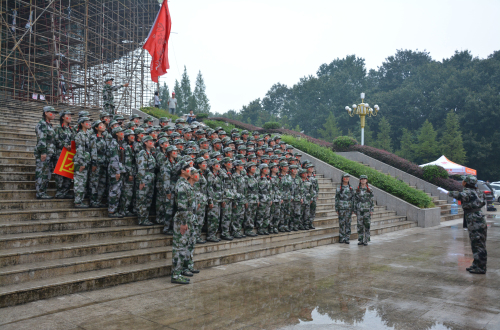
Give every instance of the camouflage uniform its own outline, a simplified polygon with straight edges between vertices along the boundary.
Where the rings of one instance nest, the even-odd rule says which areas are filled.
[[[223,208],[221,204],[221,237],[226,238],[232,238],[230,234],[230,230],[232,226],[232,220],[233,202],[235,198],[235,186],[233,180],[231,171],[221,170],[220,176],[222,180],[223,194],[223,198],[222,202],[226,203]]]
[[[232,214],[232,231],[235,238],[243,237],[243,228],[245,216],[245,204],[248,202],[247,197],[247,178],[241,171],[239,174],[235,172],[233,176],[235,192],[234,206]]]
[[[177,211],[174,217],[174,230],[172,246],[172,279],[183,278],[182,274],[184,270],[193,268],[192,251],[188,250],[195,235],[193,225],[194,214],[193,213],[196,204],[195,195],[192,187],[186,179],[180,176],[175,187],[175,197]],[[189,227],[182,236],[180,229],[181,225],[186,225]],[[141,157],[144,158],[146,151],[143,151]]]
[[[55,129],[55,144],[56,148],[55,157],[57,163],[57,158],[62,154],[63,148],[67,147],[71,147],[71,143],[74,139],[75,132],[74,128],[60,125]],[[57,187],[55,198],[64,198],[69,196],[70,194],[71,185],[73,180],[69,178],[60,175],[55,176],[56,189]]]
[[[124,158],[123,163],[124,169],[124,173],[122,179],[122,189],[120,197],[119,207],[118,211],[123,215],[128,216],[135,214],[130,211],[133,199],[134,193],[135,179],[137,172],[136,160],[136,156],[135,152],[133,148],[133,144],[130,144],[125,141],[122,145],[124,150],[123,154]],[[131,175],[134,179],[132,181],[128,180]]]
[[[281,181],[278,175],[274,176],[271,175],[270,178],[271,188],[273,192],[272,195],[272,200],[273,204],[271,206],[270,215],[271,219],[270,224],[270,232],[278,233],[278,227],[280,222],[281,216],[281,212],[282,190],[282,186]]]
[[[114,115],[115,113],[115,109],[113,91],[117,91],[121,88],[125,86],[124,85],[114,86],[106,84],[105,84],[103,88],[102,95],[103,93],[103,110],[108,113]]]
[[[257,210],[259,201],[259,182],[258,178],[256,174],[251,174],[248,172],[246,180],[247,184],[247,196],[248,207],[245,213],[245,220],[244,229],[245,235],[250,236],[254,236],[253,231],[257,214]]]
[[[314,196],[313,187],[311,182],[307,179],[307,178],[302,181],[304,193],[304,202],[302,205],[302,225],[304,229],[311,229],[312,225],[312,223],[310,223],[310,208],[312,200]],[[305,174],[305,170],[303,170],[304,172]]]
[[[88,132],[79,131],[76,135],[75,139],[76,149],[76,153],[73,158],[74,166],[74,191],[75,197],[74,201],[75,205],[81,205],[85,197],[88,178],[88,174],[89,168],[91,162],[90,145],[90,136]],[[83,166],[86,168],[80,173],[80,167]]]
[[[296,231],[303,228],[302,223],[302,204],[301,200],[304,201],[304,190],[301,178],[297,175],[294,179],[292,176],[291,195],[292,195],[291,204],[291,209],[290,230]]]
[[[354,195],[354,191],[350,185],[341,185],[341,187],[336,189],[335,204],[335,209],[339,216],[339,243],[349,242],[351,231],[351,221],[352,213],[354,209],[353,200]]]
[[[196,238],[197,242],[203,241],[201,236],[201,232],[204,224],[207,208],[208,198],[208,182],[202,172],[199,173],[200,180],[195,183],[194,188],[196,195],[197,203],[201,206],[195,211],[196,221],[195,219]]]
[[[138,220],[140,225],[146,225],[150,224],[148,218],[154,191],[156,161],[152,151],[148,152],[145,148],[137,155],[137,180],[139,184],[144,184],[144,188],[138,191],[137,201],[138,215]]]
[[[472,265],[468,270],[472,273],[484,274],[487,269],[487,252],[486,248],[487,226],[485,219],[481,209],[485,204],[485,199],[483,194],[475,189],[465,187],[462,192],[455,191],[449,192],[449,196],[461,201],[462,207],[464,212],[464,216],[466,221],[474,260]],[[473,184],[477,183],[477,179],[472,176],[467,176],[464,180],[469,183]]]
[[[291,214],[291,210],[292,178],[289,174],[280,177],[281,186],[282,192],[281,191],[283,203],[281,204],[280,217],[279,231],[281,232],[290,231],[289,226]]]
[[[107,182],[106,181],[108,162],[106,146],[106,142],[104,137],[98,137],[97,134],[93,134],[90,139],[91,151],[91,167],[95,166],[97,170],[90,172],[90,185],[91,191],[90,202],[90,206],[95,207],[100,207]]]
[[[165,163],[164,167],[165,174],[169,179],[164,181],[165,185],[164,187],[165,191],[165,195],[171,195],[170,199],[166,198],[165,207],[165,216],[164,220],[165,222],[165,226],[163,232],[170,235],[173,227],[173,220],[175,208],[175,196],[174,194],[175,186],[179,177],[180,169],[179,162],[171,162],[168,158]]]
[[[262,175],[258,181],[259,191],[259,205],[257,211],[256,222],[257,224],[258,234],[264,234],[268,233],[268,229],[270,222],[270,214],[272,199],[272,189],[271,182],[267,176]]]
[[[208,205],[213,204],[213,208],[208,210],[207,240],[213,240],[218,241],[216,236],[219,226],[220,208],[220,204],[223,198],[223,193],[222,186],[223,188],[222,180],[219,174],[215,175],[209,170],[207,174],[208,190]]]
[[[319,194],[319,184],[318,179],[317,179],[315,174],[313,174],[313,175],[309,177],[309,179],[312,184],[312,191],[313,193],[312,202],[310,206],[310,218],[309,222],[311,227],[315,227],[313,225],[316,213],[317,203],[318,198]]]
[[[156,152],[156,206],[156,223],[165,225],[166,221],[167,190],[169,190],[170,186],[170,174],[167,168],[166,163],[168,160],[167,155],[159,147],[159,151]]]
[[[357,224],[358,242],[366,244],[370,241],[370,227],[371,215],[370,213],[374,211],[374,197],[372,191],[365,188],[360,188],[356,190],[353,198],[354,210],[357,216]]]
[[[37,144],[35,148],[34,153],[36,160],[35,178],[36,188],[36,197],[39,198],[47,196],[47,188],[54,166],[55,147],[56,148],[55,132],[50,123],[43,119],[38,122],[35,128],[37,139]],[[46,160],[41,162],[41,155],[46,154]]]
[[[108,212],[112,214],[118,212],[119,204],[121,196],[123,184],[123,173],[125,173],[124,160],[124,149],[125,141],[117,141],[117,139],[113,139],[110,144],[108,151],[109,157],[108,172],[110,183],[109,187],[108,200]],[[116,175],[120,173],[120,179],[116,181]]]

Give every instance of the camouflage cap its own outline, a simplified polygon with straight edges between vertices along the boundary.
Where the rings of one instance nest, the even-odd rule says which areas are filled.
[[[261,170],[265,168],[268,168],[269,166],[270,165],[264,163],[259,165],[259,169]]]
[[[238,133],[233,133],[231,134],[232,138],[239,137],[240,137],[240,134]]]
[[[148,141],[154,141],[152,137],[148,135],[149,136],[144,137],[142,140],[143,144],[144,143]]]
[[[240,160],[245,158],[245,156],[241,154],[239,154],[234,157],[234,158],[238,160]]]
[[[180,136],[181,135],[177,132],[172,132],[174,133],[170,134],[170,137],[173,139],[179,138]]]
[[[176,146],[171,145],[166,148],[166,152],[176,151],[178,150]]]
[[[306,174],[307,174],[307,170],[303,169],[300,169],[298,173],[299,175]]]
[[[257,131],[255,131],[251,134],[255,136],[255,135],[259,135],[261,134]]]
[[[253,162],[250,162],[246,164],[247,169],[248,167],[257,166],[257,164]]]
[[[279,149],[275,149],[274,152],[274,154],[279,155],[283,154],[283,152]]]
[[[144,123],[139,126],[142,128],[149,128],[149,125],[146,123]]]
[[[101,122],[102,124],[102,121],[101,120],[97,120],[93,122],[92,125],[93,128],[97,127]]]
[[[298,166],[296,165],[290,165],[289,168],[292,169],[298,169]]]
[[[126,119],[121,115],[115,115],[114,114],[113,119],[117,121],[122,120],[122,121]]]
[[[199,129],[195,131],[195,134],[200,135],[206,134],[204,133],[206,132],[202,129]]]
[[[180,158],[188,163],[191,163],[189,162],[193,161],[192,157],[188,155],[185,155]]]
[[[114,125],[118,125],[116,124],[120,125],[119,124],[116,120],[112,120],[109,125],[110,127]]]
[[[210,158],[217,158],[215,157],[221,156],[220,152],[213,152],[209,154]]]
[[[471,175],[465,175],[467,176],[462,176],[463,181],[464,181],[468,184],[472,185],[476,185],[477,183],[477,178],[475,176]]]
[[[229,157],[225,157],[222,159],[222,163],[224,164],[232,162],[232,159]]]
[[[165,137],[163,137],[159,139],[158,142],[160,145],[161,145],[166,142],[168,143],[168,139]]]
[[[282,161],[282,163],[281,161],[279,165],[282,167],[287,167],[288,165],[289,164],[285,161]]]
[[[186,154],[192,154],[197,153],[195,149],[191,148],[187,148],[185,151]]]
[[[246,130],[242,130],[244,131],[241,131],[241,135],[247,135],[250,133]]]
[[[199,157],[195,159],[195,163],[197,164],[201,164],[202,162],[206,161],[206,159],[202,157]]]
[[[153,127],[152,125],[153,130],[157,131],[161,131],[162,127],[158,125],[154,125]]]
[[[306,163],[308,164],[305,164],[304,168],[314,168],[314,165],[310,163]]]
[[[161,123],[165,122],[169,122],[171,120],[167,117],[161,117],[160,119],[159,117],[159,122]]]
[[[280,145],[284,145],[285,144],[286,146],[286,142],[284,141],[280,141],[279,143]]]
[[[263,159],[270,159],[268,155],[263,155],[262,154],[261,159],[265,160]]]
[[[273,160],[277,160],[278,158],[278,156],[277,155],[274,155],[270,156],[270,159]]]
[[[361,180],[361,179],[365,179],[368,180],[368,179],[367,175],[362,175],[358,178]]]
[[[220,130],[218,134],[221,135],[227,135],[227,133],[223,130],[221,130],[221,132]]]
[[[200,170],[193,167],[190,168],[190,174],[192,175],[197,174],[201,171]]]
[[[192,147],[196,147],[197,145],[195,141],[188,141],[187,143],[186,141],[186,146]]]
[[[166,137],[168,141],[168,137],[167,133],[163,132],[162,132],[158,134],[158,139]]]
[[[249,136],[251,137],[248,137],[248,141],[251,142],[255,141],[255,138],[253,136]]]
[[[229,147],[227,147],[223,149],[224,154],[225,153],[229,152],[233,152],[233,149]]]
[[[209,163],[210,163],[209,166],[213,166],[217,164],[221,164],[220,163],[216,158],[212,158],[214,159],[211,159]]]
[[[106,80],[105,78],[105,83],[107,83],[109,81],[114,81],[114,78],[107,78]]]
[[[248,148],[247,149],[247,153],[251,152],[255,152],[254,148],[250,148],[252,147]]]
[[[216,126],[215,131],[219,132],[217,131],[222,130],[223,132],[223,128],[221,127],[217,127]]]
[[[246,150],[247,149],[245,145],[242,145],[238,146],[237,150]]]
[[[227,136],[221,139],[221,141],[225,143],[229,141],[233,141],[228,137]]]
[[[185,127],[181,124],[176,124],[174,125],[176,130],[181,130]]]
[[[124,130],[120,127],[116,127],[112,130],[112,134],[116,134],[123,131]]]
[[[176,145],[183,144],[185,144],[185,141],[182,139],[176,139],[172,142]]]
[[[234,161],[233,162],[233,166],[240,166],[244,164],[239,160],[236,160]]]
[[[292,149],[293,149],[293,146],[287,144],[286,147],[287,150]]]
[[[271,168],[274,167],[279,166],[279,164],[274,162],[272,162],[268,165],[270,169]]]
[[[295,157],[300,157],[303,155],[298,152],[296,152],[292,155]]]
[[[134,131],[130,129],[128,129],[124,131],[124,136],[135,135]]]
[[[151,127],[146,129],[145,130],[145,131],[146,134],[150,134],[156,131]]]
[[[182,131],[183,131],[183,134],[187,133],[191,133],[192,132],[191,128],[187,127],[184,127]]]
[[[208,139],[204,138],[201,138],[198,142],[200,145],[204,143],[208,142]]]
[[[275,151],[271,148],[266,148],[265,151],[268,152],[272,152]]]
[[[342,176],[342,178],[346,177],[350,177],[350,174],[346,173],[345,172]]]
[[[88,111],[80,111],[79,113],[78,111],[78,116],[79,118],[84,117],[89,117],[90,115]],[[44,106],[44,112],[45,110],[46,106],[45,108]]]
[[[59,114],[60,118],[64,117],[66,115],[72,115],[72,113],[70,111],[66,110],[65,111],[61,111]]]
[[[144,120],[144,122],[147,122],[154,121],[155,118],[151,116],[147,116]]]
[[[168,126],[169,125],[162,127],[162,128],[161,130],[165,132],[170,131],[174,130],[173,129],[173,128],[172,126]]]
[[[126,128],[130,128],[135,127],[135,123],[131,121],[129,121],[125,126]]]
[[[239,129],[235,128],[234,128],[233,129],[232,128],[230,132],[232,133],[237,132],[239,132]]]
[[[86,121],[90,121],[92,120],[88,117],[82,117],[78,119],[78,125]]]
[[[129,117],[129,121],[130,119],[131,121],[137,118],[142,119],[142,117],[137,114],[133,114]]]
[[[256,159],[257,157],[253,154],[249,155],[247,157],[248,160],[252,159]]]
[[[136,128],[134,131],[136,135],[140,134],[144,134],[145,132],[145,130],[144,129],[139,127],[140,128]]]
[[[212,139],[212,144],[221,143],[221,140],[217,138],[213,140]]]
[[[278,135],[274,136],[273,140],[274,138],[274,140],[281,139],[281,137],[278,133]]]

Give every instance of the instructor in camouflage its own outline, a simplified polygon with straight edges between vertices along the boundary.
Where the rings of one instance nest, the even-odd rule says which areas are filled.
[[[102,93],[103,93],[103,110],[108,113],[113,115],[116,114],[115,109],[114,99],[113,92],[118,90],[123,87],[128,87],[129,85],[128,83],[121,85],[117,86],[113,86],[113,82],[114,78],[109,78],[105,80],[105,82]]]

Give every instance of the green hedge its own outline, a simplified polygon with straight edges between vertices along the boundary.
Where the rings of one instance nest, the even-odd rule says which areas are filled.
[[[438,178],[447,179],[448,179],[449,176],[447,171],[443,167],[436,165],[430,165],[423,167],[423,176],[426,181],[431,182]]]
[[[203,123],[212,128],[213,129],[215,129],[217,127],[222,127],[227,134],[229,135],[231,131],[234,128],[238,128],[233,125],[222,121],[212,120],[203,120]]]
[[[266,122],[265,124],[264,122],[263,128],[266,129],[277,129],[281,128],[281,127],[280,123],[276,122]]]
[[[174,121],[179,118],[178,116],[170,114],[168,111],[154,107],[141,107],[140,110],[154,117],[158,118],[167,117],[173,120]]]
[[[411,204],[421,208],[427,208],[434,207],[432,198],[423,192],[419,190],[412,188],[407,184],[395,178],[353,161],[349,160],[344,157],[338,155],[328,148],[321,147],[304,139],[298,139],[288,135],[283,135],[282,140],[296,148],[337,168],[359,178],[362,174],[367,175],[369,179],[369,184],[374,186]]]

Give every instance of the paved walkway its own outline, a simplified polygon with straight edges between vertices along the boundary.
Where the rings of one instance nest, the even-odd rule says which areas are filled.
[[[500,329],[500,212],[496,218],[488,218],[488,273],[484,275],[472,275],[464,270],[472,261],[467,231],[462,230],[461,221],[450,221],[438,227],[426,229],[415,228],[374,237],[369,246],[337,244],[283,254],[204,270],[192,279],[193,284],[185,286],[170,284],[169,277],[127,284],[112,288],[60,297],[8,308],[0,309],[0,329],[100,329],[307,329]]]

